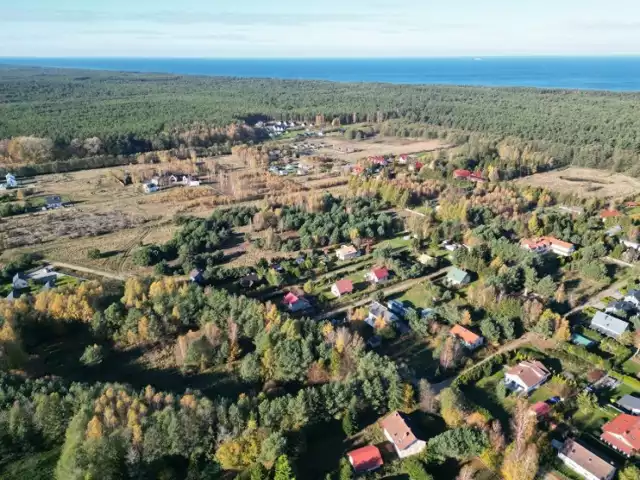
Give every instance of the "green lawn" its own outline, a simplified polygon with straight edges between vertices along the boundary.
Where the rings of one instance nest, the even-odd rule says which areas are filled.
[[[544,401],[554,396],[554,394],[547,385],[543,385],[532,393],[529,397],[529,402],[532,404],[536,403],[540,401]]]
[[[633,361],[633,357],[632,359],[628,360],[622,365],[624,373],[625,373],[631,376],[637,376],[640,372],[640,361]]]
[[[510,417],[510,411],[515,401],[516,397],[512,395],[507,396],[504,400],[500,400],[496,395],[496,387],[498,383],[504,381],[504,372],[500,371],[490,376],[482,379],[474,384],[469,384],[462,388],[466,397],[480,407],[485,409],[495,418],[501,421],[504,426],[508,425]]]
[[[374,248],[390,247],[397,251],[405,249],[409,247],[411,240],[404,240],[404,236],[410,236],[409,234],[403,233],[394,238],[385,240],[377,244]]]
[[[425,288],[422,284],[417,284],[395,299],[397,300],[414,307],[415,308],[425,308],[428,306],[427,297],[427,292]]]
[[[600,407],[587,411],[578,410],[572,417],[572,423],[581,431],[594,433],[597,437],[601,432],[601,427],[607,422],[614,418],[620,412],[604,407]]]

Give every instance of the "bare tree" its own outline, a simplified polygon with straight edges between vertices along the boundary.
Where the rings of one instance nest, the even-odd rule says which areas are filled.
[[[434,391],[429,383],[426,379],[421,379],[419,382],[419,396],[420,400],[419,405],[420,410],[426,413],[435,413],[439,410],[437,397]]]
[[[511,425],[513,433],[515,452],[518,457],[524,455],[527,445],[535,432],[536,421],[534,416],[530,414],[529,405],[527,401],[523,399],[519,399],[513,415]]]
[[[462,352],[460,344],[458,340],[452,336],[449,336],[445,341],[440,357],[440,365],[446,370],[448,370],[455,367],[460,359]]]

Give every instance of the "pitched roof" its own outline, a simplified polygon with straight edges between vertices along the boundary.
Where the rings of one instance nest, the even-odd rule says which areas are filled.
[[[451,334],[462,339],[465,342],[469,344],[473,344],[482,338],[473,332],[462,326],[457,324],[451,328],[450,333]]]
[[[607,210],[602,210],[600,213],[600,217],[604,219],[607,218],[612,218],[621,216],[621,214],[618,210],[612,209],[605,209]]]
[[[616,402],[618,405],[628,410],[640,410],[640,398],[629,394],[625,395]]]
[[[376,446],[370,445],[348,452],[347,455],[350,459],[354,469],[357,472],[373,470],[382,466],[383,464],[383,460],[380,451]]]
[[[196,278],[202,275],[202,271],[198,269],[192,269],[189,274],[190,278]]]
[[[344,255],[357,253],[357,249],[352,245],[344,245],[337,249],[336,253]]]
[[[352,281],[347,279],[343,279],[336,282],[335,285],[337,289],[340,294],[349,293],[353,292],[353,285]]]
[[[611,444],[624,453],[631,454],[635,451],[640,450],[640,417],[622,413],[614,419],[607,423],[602,428],[604,433],[601,435],[601,439]]]
[[[543,238],[552,245],[558,247],[569,249],[574,247],[573,243],[563,241],[554,237],[547,236]]]
[[[566,249],[570,249],[574,247],[572,243],[563,241],[558,239],[554,237],[546,236],[537,238],[525,239],[521,240],[521,245],[528,248],[533,249],[544,247],[548,247],[553,246]]]
[[[295,303],[299,301],[301,299],[293,293],[292,292],[288,292],[283,299],[283,303],[290,305]]]
[[[590,473],[597,478],[607,478],[615,471],[615,467],[593,452],[572,439],[567,439],[559,452]]]
[[[383,429],[388,433],[396,447],[400,450],[404,450],[416,441],[417,441],[417,437],[415,436],[403,417],[399,412],[395,411],[386,417],[380,422]]]
[[[463,178],[467,177],[471,175],[471,173],[469,170],[463,169],[456,169],[458,170],[454,170],[453,173],[454,177],[463,177]]]
[[[551,411],[551,406],[545,402],[541,401],[536,403],[530,407],[530,411],[534,412],[538,417],[546,415]]]
[[[530,388],[539,383],[545,378],[551,374],[542,363],[536,360],[533,361],[523,361],[507,370],[506,374],[519,378],[523,384]]]
[[[600,311],[598,311],[594,316],[591,321],[591,326],[594,327],[595,326],[611,332],[616,335],[620,335],[626,331],[628,327],[628,323],[617,318]]]
[[[377,268],[373,268],[371,272],[374,277],[379,280],[382,279],[387,278],[389,275],[387,268],[383,267],[379,267]]]
[[[454,267],[448,272],[447,277],[448,280],[452,280],[460,283],[464,281],[468,274],[467,272],[458,268]]]

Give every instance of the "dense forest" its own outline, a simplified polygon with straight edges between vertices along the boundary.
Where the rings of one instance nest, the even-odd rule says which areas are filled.
[[[259,139],[261,132],[235,124],[252,124],[261,119],[313,121],[319,113],[328,121],[337,119],[344,125],[359,121],[377,122],[396,119],[403,121],[384,132],[397,135],[444,136],[454,131],[520,139],[528,149],[549,151],[565,163],[629,170],[634,165],[640,146],[639,94],[535,89],[392,85],[382,84],[344,84],[331,82],[184,76],[30,68],[0,67],[0,137],[6,140],[0,144],[0,156],[29,159],[28,150],[46,150],[50,161],[76,156],[106,154],[117,155],[180,147],[208,147],[236,141]],[[12,145],[6,139],[17,136],[33,136],[49,140],[36,145]]]

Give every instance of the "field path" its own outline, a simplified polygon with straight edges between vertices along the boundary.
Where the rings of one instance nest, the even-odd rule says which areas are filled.
[[[71,270],[84,273],[89,273],[94,275],[121,281],[126,281],[128,277],[123,275],[111,273],[96,269],[62,262],[55,261],[45,260],[49,264],[54,266]]]

